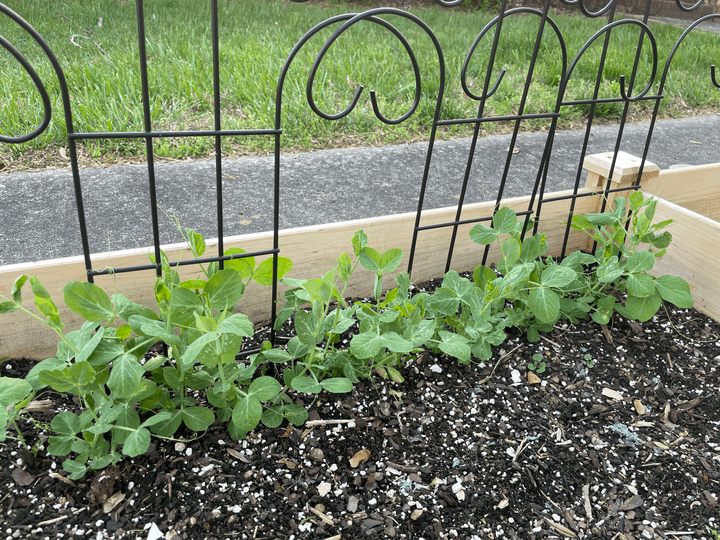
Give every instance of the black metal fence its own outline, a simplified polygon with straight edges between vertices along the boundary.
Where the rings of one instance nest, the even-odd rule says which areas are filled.
[[[420,100],[422,78],[416,57],[408,40],[388,19],[399,17],[409,20],[425,32],[435,46],[439,64],[439,89],[421,184],[408,267],[411,273],[416,248],[425,230],[443,227],[452,228],[452,237],[448,246],[446,268],[450,268],[458,226],[492,219],[462,220],[462,213],[481,126],[487,123],[510,122],[512,126],[511,139],[495,199],[495,211],[501,205],[517,138],[524,120],[546,119],[550,124],[542,157],[524,216],[539,218],[544,204],[559,199],[569,199],[569,217],[573,212],[577,198],[590,195],[579,189],[588,142],[598,106],[615,103],[622,107],[611,171],[623,141],[623,133],[631,104],[642,101],[655,102],[636,183],[632,186],[612,189],[609,180],[602,194],[638,188],[663,93],[674,56],[688,34],[705,21],[720,20],[720,14],[704,16],[692,23],[677,41],[662,66],[654,36],[647,24],[654,0],[646,0],[642,20],[617,17],[617,1],[611,0],[598,9],[591,8],[582,0],[561,0],[566,9],[576,10],[587,18],[605,18],[606,24],[590,37],[573,58],[569,58],[562,32],[550,16],[551,0],[546,0],[541,8],[522,7],[507,9],[507,0],[501,0],[498,15],[481,30],[470,47],[459,76],[466,97],[477,102],[477,115],[470,118],[440,118],[447,74],[442,47],[432,30],[416,15],[394,8],[382,8],[332,17],[309,30],[290,52],[282,68],[277,85],[275,101],[275,126],[267,129],[222,130],[218,19],[218,0],[209,0],[211,8],[214,130],[154,131],[151,118],[143,0],[136,0],[136,9],[144,130],[136,132],[75,132],[69,90],[61,65],[41,35],[17,14],[0,2],[0,13],[25,30],[47,55],[59,81],[87,277],[90,282],[96,275],[155,269],[158,275],[162,273],[153,145],[156,139],[166,137],[209,137],[214,139],[217,200],[218,256],[172,263],[186,265],[230,259],[266,255],[273,255],[275,277],[277,273],[279,214],[283,88],[289,68],[302,47],[319,32],[329,27],[337,27],[317,55],[307,82],[307,103],[317,115],[329,121],[346,117],[358,103],[364,87],[358,86],[349,105],[341,112],[331,115],[319,110],[313,98],[313,86],[323,58],[332,44],[349,28],[358,24],[378,24],[392,33],[404,47],[412,64],[415,80],[415,99],[409,110],[399,118],[387,119],[380,111],[374,91],[369,92],[372,108],[379,121],[392,125],[402,123],[415,113]],[[141,139],[145,141],[155,259],[157,264],[100,270],[94,269],[91,261],[77,152],[77,141],[112,138]],[[274,161],[273,244],[263,251],[223,256],[223,203],[222,138],[227,136],[269,137],[274,140]],[[454,221],[430,226],[421,226],[425,196],[438,128],[459,124],[473,125],[473,132]],[[540,20],[516,115],[503,116],[485,115],[486,103],[498,89],[506,70],[493,80],[499,41],[505,20],[520,15],[531,15]],[[587,107],[585,135],[577,166],[572,194],[550,198],[544,193],[558,120],[567,107]],[[543,112],[527,112],[527,100],[543,38],[546,33],[553,33],[560,47],[562,67],[554,109]],[[620,76],[619,97],[599,98],[603,71],[608,61],[610,37],[614,29],[630,24],[639,28],[634,64],[627,76]],[[590,97],[583,99],[566,99],[568,83],[579,61],[595,42],[602,42],[596,81]],[[16,144],[36,138],[47,128],[51,119],[51,100],[41,80],[25,57],[7,40],[0,35],[0,44],[21,64],[37,87],[43,103],[44,115],[36,130],[19,137],[0,136],[0,143]],[[485,76],[480,94],[474,94],[467,82],[469,61],[481,43],[485,46],[491,40]],[[635,88],[637,75],[643,59],[642,46],[649,43],[651,50],[651,75],[646,86],[639,92]],[[711,65],[706,83],[720,88],[714,65]],[[677,0],[678,11],[691,12],[701,6],[702,0],[689,7]],[[447,8],[461,5],[464,0],[434,0]],[[274,278],[272,308],[274,317],[277,283]],[[564,255],[570,230],[568,224],[562,251]],[[488,252],[486,248],[483,259],[485,264]]]

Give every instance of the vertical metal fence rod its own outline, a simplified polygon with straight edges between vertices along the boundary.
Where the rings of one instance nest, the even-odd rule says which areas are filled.
[[[215,130],[219,132],[221,128],[220,66],[219,57],[219,33],[218,10],[217,0],[211,0],[212,49],[213,53],[212,63],[213,71],[214,126]],[[222,170],[222,137],[218,133],[215,137],[215,158],[216,180],[217,214],[218,256],[223,255],[224,247],[223,191]],[[220,259],[219,264],[220,269],[224,269],[224,261]]]
[[[138,29],[138,36],[142,99],[143,103],[143,119],[145,132],[149,134],[152,130],[149,91],[147,63],[146,43],[143,0],[136,0],[136,10]],[[157,207],[156,182],[154,163],[153,136],[147,135],[145,139],[150,197],[154,251],[155,255],[156,275],[162,276],[162,262],[160,245],[159,222]]]
[[[482,118],[486,101],[489,99],[489,91],[490,79],[494,66],[499,40],[502,30],[502,26],[505,15],[506,4],[506,0],[502,0],[500,8],[500,13],[498,17],[492,46],[486,70],[486,74],[477,114],[477,118]],[[460,221],[465,197],[480,131],[481,123],[477,122],[474,127],[470,148],[459,198],[458,206],[455,218],[456,222]],[[453,227],[446,263],[445,272],[449,271],[457,235],[458,227],[457,222]],[[471,56],[474,51],[474,46],[466,58],[463,68],[464,75]],[[504,73],[503,69],[495,87],[496,89],[502,79]],[[466,81],[463,76],[463,83]]]

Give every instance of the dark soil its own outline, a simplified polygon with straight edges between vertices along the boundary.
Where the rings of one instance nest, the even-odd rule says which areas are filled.
[[[720,325],[693,310],[674,310],[642,325],[616,317],[605,333],[596,324],[560,325],[534,345],[521,336],[511,337],[487,363],[463,366],[446,357],[422,356],[404,367],[402,385],[380,381],[360,385],[349,395],[322,395],[311,407],[311,421],[302,428],[259,429],[244,441],[232,441],[223,425],[214,425],[204,438],[189,442],[156,441],[147,454],[76,482],[66,479],[59,460],[40,451],[36,458],[22,450],[14,440],[0,444],[0,530],[7,538],[282,539],[455,538],[465,540],[513,538],[710,539],[720,526]],[[53,412],[73,404],[53,394],[35,417],[47,423]],[[2,365],[1,375],[22,376],[32,364],[11,360]],[[526,367],[534,353],[543,354],[548,368],[535,379]],[[595,365],[584,365],[588,353]]]

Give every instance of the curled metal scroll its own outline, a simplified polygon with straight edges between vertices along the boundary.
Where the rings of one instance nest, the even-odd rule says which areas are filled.
[[[677,40],[667,59],[663,73],[660,80],[659,93],[663,92],[669,71],[671,63],[678,49],[688,35],[702,23],[712,19],[720,19],[720,14],[710,14],[712,15],[707,15],[697,20],[690,25]],[[710,66],[710,76],[712,84],[716,87],[720,88],[719,82],[716,77],[715,68],[714,64]]]
[[[602,35],[608,32],[613,28],[621,25],[630,24],[640,26],[643,32],[647,34],[651,43],[653,63],[652,64],[652,72],[645,88],[635,96],[628,96],[625,87],[625,76],[623,75],[619,79],[620,87],[621,99],[626,102],[636,102],[645,97],[651,89],[654,83],[657,72],[657,65],[658,59],[657,46],[654,35],[648,26],[640,21],[633,19],[622,19],[611,23],[605,26],[594,34],[583,46],[572,61],[565,77],[561,83],[561,90],[560,95],[563,96],[570,78],[574,69],[582,56],[597,39]]]
[[[568,6],[573,6],[577,5],[582,13],[589,18],[596,18],[601,16],[608,12],[613,5],[615,4],[616,0],[609,0],[607,4],[599,10],[594,12],[591,11],[586,8],[584,0],[561,0],[562,3]]]
[[[461,83],[464,93],[473,100],[482,100],[490,98],[498,88],[507,70],[502,69],[493,87],[483,96],[475,95],[469,88],[467,84],[467,70],[472,57],[477,47],[489,30],[498,24],[500,17],[498,16],[487,24],[479,34],[473,43],[464,61],[461,71]],[[567,65],[567,54],[564,39],[560,30],[556,23],[549,17],[545,17],[545,21],[549,23],[555,32],[561,48],[563,65],[561,78],[565,76]],[[508,16],[527,13],[537,15],[542,18],[544,15],[542,11],[533,8],[523,7],[512,9],[504,13],[503,17],[505,20]]]
[[[45,87],[42,81],[32,66],[22,54],[7,40],[2,36],[0,36],[0,44],[15,57],[30,77],[35,85],[41,97],[43,105],[43,118],[35,129],[24,135],[15,137],[0,135],[0,142],[14,144],[26,142],[33,139],[43,133],[49,124],[52,113],[50,100]]]
[[[465,1],[463,0],[435,0],[436,3],[444,7],[453,7],[461,4]]]
[[[684,12],[691,12],[698,8],[698,7],[704,3],[704,0],[699,0],[693,5],[689,7],[685,6],[682,2],[682,0],[676,0],[676,4],[679,9]]]
[[[418,62],[410,45],[401,32],[388,22],[373,16],[383,14],[405,14],[405,12],[391,8],[381,8],[356,15],[347,21],[329,37],[319,52],[311,69],[307,84],[307,98],[310,108],[319,116],[328,120],[336,120],[345,117],[355,108],[364,89],[364,85],[359,85],[355,92],[350,104],[345,110],[333,115],[325,113],[318,108],[313,97],[313,87],[316,74],[322,60],[331,46],[343,32],[355,24],[363,20],[367,20],[380,25],[392,32],[403,45],[412,63],[415,79],[415,96],[414,101],[409,111],[397,119],[388,119],[380,112],[374,89],[370,91],[371,104],[376,117],[384,123],[392,125],[401,123],[408,118],[415,112],[420,101],[421,93],[421,77]]]

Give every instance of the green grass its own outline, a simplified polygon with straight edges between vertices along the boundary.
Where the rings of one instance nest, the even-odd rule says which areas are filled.
[[[329,30],[313,39],[295,61],[285,87],[283,106],[284,148],[308,149],[347,145],[391,143],[428,138],[439,85],[437,55],[425,32],[402,18],[390,19],[407,37],[417,55],[423,77],[423,96],[415,116],[399,126],[385,126],[372,113],[368,90],[375,88],[382,113],[392,119],[405,113],[412,102],[415,85],[410,62],[399,42],[385,29],[366,23],[352,28],[334,44],[321,67],[314,91],[319,108],[332,114],[346,108],[358,83],[367,87],[357,109],[342,121],[329,122],[316,116],[307,105],[304,89],[310,67]],[[20,14],[44,36],[62,64],[72,94],[75,131],[133,131],[143,129],[134,2],[118,0],[4,0],[6,4]],[[274,94],[279,71],[289,51],[309,28],[346,8],[334,5],[324,7],[271,0],[220,0],[222,116],[223,129],[273,128],[275,115]],[[145,0],[146,25],[153,127],[158,130],[212,128],[212,83],[209,2],[196,0]],[[695,31],[677,53],[660,112],[665,116],[718,109],[720,93],[710,82],[708,52],[720,50],[720,35]],[[478,104],[463,95],[458,76],[466,53],[479,30],[493,17],[488,13],[435,8],[413,10],[437,33],[446,59],[447,76],[442,118],[474,117]],[[516,114],[540,19],[525,16],[506,19],[495,69],[508,71],[499,89],[486,106],[485,114]],[[52,124],[42,136],[23,145],[0,146],[0,160],[38,154],[66,143],[62,106],[55,76],[38,46],[4,16],[0,16],[0,32],[30,60],[46,85],[54,104]],[[17,135],[31,131],[41,117],[40,98],[28,76],[5,50],[0,48],[0,134]],[[560,75],[560,49],[551,32],[545,32],[525,112],[553,111]],[[600,96],[617,98],[619,75],[630,75],[639,27],[629,25],[614,30]],[[553,15],[567,43],[568,62],[604,21],[557,14]],[[566,98],[591,97],[602,43],[600,39],[577,64]],[[119,156],[142,156],[144,149],[138,141],[112,140],[89,142],[84,152],[89,158],[107,161]],[[174,158],[211,154],[213,139],[177,139],[156,140],[156,154]],[[480,94],[493,33],[482,42],[470,64],[469,79],[472,90]],[[250,137],[224,141],[229,153],[263,153],[273,148],[270,137]],[[682,31],[674,26],[654,25],[662,71],[667,54]],[[587,114],[588,106],[564,107],[560,127],[578,126]],[[608,120],[618,118],[622,104],[599,105],[597,115]],[[443,137],[468,135],[468,126],[443,129]],[[649,115],[648,103],[631,105],[633,118]],[[644,63],[635,88],[645,87],[650,68]],[[549,120],[526,121],[522,129],[543,129]],[[504,129],[501,125],[487,126],[486,133]],[[647,44],[641,54],[650,59]]]

